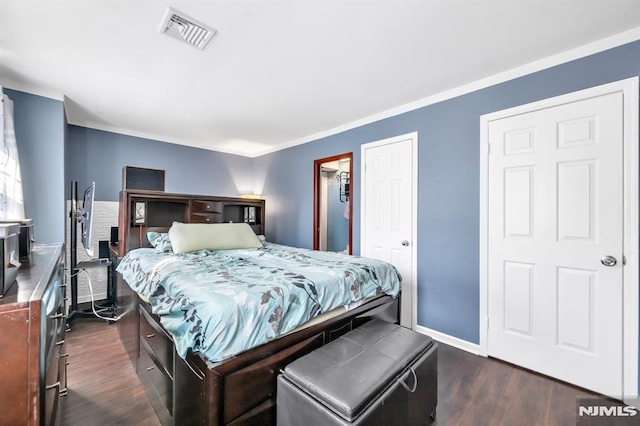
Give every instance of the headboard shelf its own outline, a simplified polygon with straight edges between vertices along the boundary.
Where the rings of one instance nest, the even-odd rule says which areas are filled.
[[[207,223],[244,222],[249,224],[257,235],[264,234],[265,200],[201,195],[166,193],[138,190],[125,190],[120,192],[120,198],[118,226],[119,237],[118,242],[121,257],[132,249],[147,246],[146,233],[151,227],[155,230],[168,230],[174,221],[186,223]]]

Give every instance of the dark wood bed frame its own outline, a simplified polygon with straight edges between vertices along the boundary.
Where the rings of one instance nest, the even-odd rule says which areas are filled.
[[[185,360],[177,355],[170,335],[163,329],[157,316],[151,312],[150,306],[139,297],[118,274],[118,308],[122,315],[118,325],[120,337],[153,406],[163,425],[275,425],[276,377],[287,364],[374,318],[399,323],[399,299],[383,296],[353,310],[318,324],[290,334],[215,364],[209,363],[198,354],[189,352]],[[129,250],[148,245],[145,235],[148,230],[167,230],[173,221],[192,222],[209,222],[248,221],[257,234],[264,234],[264,200],[126,190],[120,193],[119,230],[119,253],[122,257]],[[137,203],[144,203],[145,218],[135,217]]]

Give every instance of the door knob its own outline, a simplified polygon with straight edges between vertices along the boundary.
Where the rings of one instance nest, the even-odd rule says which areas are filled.
[[[403,240],[405,241],[402,241],[401,245],[405,247],[409,246],[409,242],[407,240]]]
[[[615,257],[608,255],[601,259],[601,263],[605,266],[611,267],[617,264],[617,260]]]

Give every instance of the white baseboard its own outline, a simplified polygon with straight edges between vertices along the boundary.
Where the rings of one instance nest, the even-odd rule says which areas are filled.
[[[436,331],[423,326],[417,325],[415,331],[429,336],[435,340],[462,350],[478,355],[480,354],[480,349],[479,345]]]
[[[635,408],[640,411],[640,396],[636,395],[632,397],[626,396],[623,400],[626,404]]]

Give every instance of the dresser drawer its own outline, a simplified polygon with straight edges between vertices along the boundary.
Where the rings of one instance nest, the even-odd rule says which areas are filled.
[[[55,281],[50,284],[45,291],[42,297],[41,308],[41,313],[43,326],[41,330],[41,341],[44,345],[44,353],[49,354],[54,346],[59,346],[64,339],[65,323],[65,317],[63,313],[63,290],[59,282]]]
[[[274,354],[256,363],[250,365],[231,374],[225,378],[224,407],[223,411],[225,424],[235,420],[275,396],[276,390],[276,378],[281,369],[296,359],[323,345],[323,334],[320,333],[280,352]],[[247,386],[248,382],[252,385]]]
[[[153,352],[141,335],[140,340],[140,355],[138,363],[138,375],[145,389],[150,400],[156,409],[157,413],[161,419],[166,418],[166,415],[173,416],[173,380],[159,364],[157,359],[153,356]]]
[[[42,413],[46,420],[44,424],[50,424],[52,418],[56,413],[56,409],[59,399],[62,384],[60,380],[59,368],[60,364],[59,353],[58,349],[54,348],[47,358],[47,365],[45,369],[45,392],[44,396],[45,406],[45,411]]]
[[[268,425],[276,424],[276,406],[275,397],[264,402],[258,406],[229,423],[225,426],[245,426]]]
[[[223,210],[223,202],[200,200],[191,200],[191,213],[198,212],[205,212],[222,214]]]
[[[195,223],[222,223],[222,213],[192,213],[190,217],[190,222]]]
[[[140,340],[145,342],[153,353],[160,363],[160,367],[164,369],[172,379],[174,374],[173,367],[173,343],[171,339],[155,320],[151,317],[145,309],[141,307],[140,312]],[[141,346],[140,353],[144,352]]]

